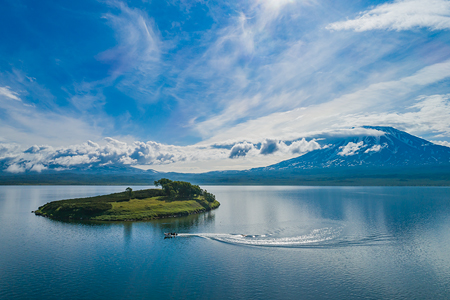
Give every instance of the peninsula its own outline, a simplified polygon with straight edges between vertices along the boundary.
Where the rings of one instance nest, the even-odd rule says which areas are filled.
[[[216,200],[214,195],[202,189],[197,185],[193,185],[188,182],[178,181],[173,181],[164,178],[154,182],[156,186],[161,186],[163,189],[150,189],[134,191],[129,187],[123,192],[92,197],[53,201],[41,206],[38,210],[34,211],[35,214],[58,220],[84,220],[107,221],[129,221],[148,220],[160,218],[185,216],[186,215],[208,211],[216,208],[221,204]]]

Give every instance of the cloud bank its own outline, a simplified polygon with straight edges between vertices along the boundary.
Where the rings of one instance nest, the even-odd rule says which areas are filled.
[[[28,171],[40,172],[44,170],[62,171],[67,170],[96,170],[137,166],[146,169],[159,166],[164,171],[164,165],[183,163],[218,161],[224,161],[232,159],[243,159],[250,160],[269,155],[276,156],[278,160],[303,154],[322,147],[314,140],[308,140],[304,139],[288,142],[272,140],[266,140],[257,143],[245,142],[239,142],[223,147],[219,145],[210,145],[176,146],[163,144],[155,142],[141,142],[137,141],[130,143],[123,142],[112,138],[105,138],[103,145],[90,141],[75,146],[54,148],[50,146],[39,146],[35,145],[23,151],[18,144],[0,144],[0,166],[4,166],[2,170],[10,173],[20,173]]]

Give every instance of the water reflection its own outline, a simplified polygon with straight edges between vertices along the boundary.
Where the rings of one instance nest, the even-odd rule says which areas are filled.
[[[450,299],[448,284],[450,280],[450,213],[449,188],[397,188],[230,187],[206,187],[223,204],[216,210],[202,214],[140,222],[89,222],[83,221],[61,222],[32,215],[30,211],[47,202],[59,199],[104,194],[125,189],[118,187],[0,187],[0,267],[1,271],[0,299],[26,299],[41,298],[45,294],[48,299],[197,299],[236,299]],[[176,239],[164,240],[163,232],[170,231],[181,233]]]
[[[409,238],[413,233],[426,227],[433,220],[449,213],[446,190],[434,189],[432,194],[425,188],[408,188],[382,187],[378,188],[350,187],[322,187],[318,188],[302,187],[228,187],[216,187],[216,196],[229,205],[228,211],[220,215],[219,223],[227,223],[226,227],[222,226],[222,233],[215,228],[215,233],[196,234],[201,237],[232,244],[259,246],[304,247],[328,248],[354,246],[387,245],[391,243],[397,243],[399,239]]]
[[[206,226],[210,225],[214,223],[215,217],[215,211],[205,212],[206,213],[195,214],[183,217],[175,218],[168,218],[153,220],[152,219],[151,224],[161,229],[161,231],[168,232],[187,232],[191,231],[200,226]]]
[[[124,234],[124,242],[129,243],[132,239],[133,226],[137,226],[141,228],[146,228],[151,227],[152,231],[160,237],[163,237],[163,232],[178,232],[176,233],[190,232],[199,227],[209,226],[213,224],[215,219],[215,213],[212,211],[208,212],[181,217],[156,219],[148,221],[134,222],[86,222],[86,224],[106,226],[111,225],[115,226],[122,225]]]
[[[439,216],[448,214],[448,207],[442,208],[442,201],[446,201],[446,190],[433,189],[433,201],[429,201],[430,196],[426,188],[375,188],[345,187],[341,188],[281,187],[207,187],[213,190],[222,205],[218,210],[205,213],[177,218],[168,218],[134,223],[128,222],[103,222],[76,220],[56,221],[45,218],[45,222],[65,224],[69,226],[106,227],[123,227],[123,239],[127,244],[132,240],[134,227],[148,228],[150,233],[157,236],[165,232],[192,233],[196,235],[230,243],[267,246],[300,247],[341,247],[345,246],[387,244],[400,239],[412,239],[417,231],[422,229]],[[10,187],[0,190],[0,211],[18,211],[30,213],[30,207],[35,208],[63,194],[73,195],[80,194],[98,194],[98,187],[89,192],[90,187],[70,187],[66,193],[63,188],[55,187],[48,189],[41,187]],[[24,198],[29,201],[17,201]],[[250,235],[256,238],[249,239]]]
[[[132,236],[132,226],[133,226],[132,222],[125,222],[123,223],[124,233],[124,240],[127,245],[130,241]]]

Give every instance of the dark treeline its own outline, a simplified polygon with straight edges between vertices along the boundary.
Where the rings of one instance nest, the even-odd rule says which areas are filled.
[[[209,193],[205,190],[203,190],[197,185],[192,185],[191,183],[183,181],[173,181],[165,178],[159,179],[161,180],[154,181],[155,186],[161,186],[165,192],[166,196],[173,200],[178,199],[184,199],[191,198],[197,196],[202,196],[209,202],[215,202],[215,197],[213,194]]]
[[[0,185],[132,185],[146,185],[162,177],[166,176],[178,181],[188,181],[195,184],[208,185],[292,185],[315,186],[450,186],[450,165],[433,166],[385,167],[341,167],[314,169],[272,170],[264,170],[258,169],[243,171],[219,171],[195,174],[171,173],[144,173],[122,174],[124,175],[112,174],[72,173],[68,172],[38,173],[32,172],[21,174],[0,173]]]

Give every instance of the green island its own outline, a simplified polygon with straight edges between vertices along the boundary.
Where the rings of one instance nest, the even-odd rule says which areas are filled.
[[[155,186],[160,186],[163,188],[150,189],[134,191],[129,187],[123,192],[91,197],[54,201],[48,203],[40,207],[34,212],[35,214],[57,220],[82,220],[105,221],[134,221],[183,216],[208,211],[219,207],[220,203],[216,200],[214,195],[202,189],[197,185],[193,185],[189,182],[177,181],[173,181],[164,178],[154,182]]]

